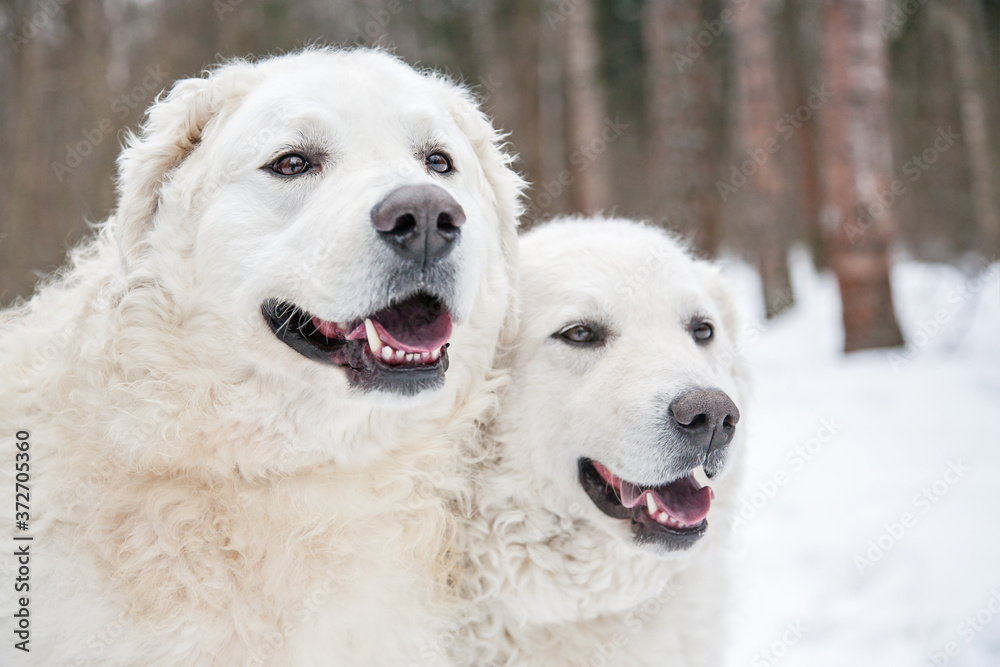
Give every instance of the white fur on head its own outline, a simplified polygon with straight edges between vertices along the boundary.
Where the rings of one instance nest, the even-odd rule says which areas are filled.
[[[397,431],[413,418],[404,408],[412,403],[350,392],[342,370],[306,359],[276,339],[260,317],[261,304],[268,299],[286,300],[326,320],[350,321],[387,305],[383,281],[393,254],[373,230],[369,213],[380,199],[400,185],[434,183],[452,195],[469,215],[460,243],[447,259],[456,266],[455,327],[445,397],[426,392],[414,400],[436,401],[438,410],[447,411],[490,375],[496,341],[507,341],[517,327],[511,288],[517,245],[516,231],[523,180],[512,170],[501,140],[468,92],[436,74],[417,73],[397,59],[380,51],[314,49],[256,63],[235,60],[198,79],[183,80],[151,108],[148,118],[120,157],[120,208],[108,226],[128,277],[118,313],[127,313],[130,331],[121,336],[133,370],[154,358],[177,374],[178,360],[165,360],[169,350],[177,359],[198,359],[197,371],[186,375],[206,392],[214,391],[206,381],[228,383],[251,374],[273,388],[287,381],[304,395],[295,400],[287,387],[278,400],[311,405],[312,421],[298,428],[303,447],[313,454],[339,440],[341,457],[356,460],[379,453],[367,443],[398,441],[375,433]],[[282,151],[304,143],[328,160],[317,176],[292,183],[276,180],[265,166]],[[450,142],[460,166],[453,178],[440,178],[415,161],[412,143]],[[433,409],[420,415],[430,423],[444,415]],[[242,419],[251,422],[244,398]],[[170,341],[159,341],[166,329],[172,332]]]

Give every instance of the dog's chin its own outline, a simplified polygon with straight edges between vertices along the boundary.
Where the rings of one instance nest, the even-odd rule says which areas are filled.
[[[652,486],[632,484],[616,476],[600,463],[582,457],[578,463],[580,485],[599,511],[625,525],[631,536],[631,543],[645,551],[664,554],[691,549],[705,534],[709,525],[705,517],[714,494],[709,487],[702,487],[694,479],[692,471],[676,479]]]
[[[401,400],[401,404],[410,404],[405,398],[433,392],[443,387],[449,363],[447,348],[452,329],[451,313],[443,300],[426,292],[418,292],[401,299],[395,300],[376,312],[344,322],[325,320],[288,301],[269,299],[262,304],[261,313],[276,338],[307,359],[319,363],[342,368],[350,388],[363,394],[375,392]]]

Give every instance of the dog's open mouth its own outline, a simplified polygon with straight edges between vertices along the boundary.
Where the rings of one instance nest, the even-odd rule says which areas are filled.
[[[367,316],[348,322],[337,322],[322,319],[288,302],[271,299],[262,305],[262,313],[276,337],[307,358],[320,362],[344,367],[349,381],[353,386],[365,390],[381,389],[409,395],[442,386],[448,365],[447,347],[452,331],[452,320],[449,310],[441,299],[426,293],[420,292]]]
[[[715,495],[710,487],[700,485],[691,473],[659,486],[644,486],[631,483],[616,476],[600,463],[584,458],[579,461],[580,483],[597,508],[614,519],[629,520],[636,542],[643,544],[650,543],[669,551],[690,548],[707,530],[706,518]]]

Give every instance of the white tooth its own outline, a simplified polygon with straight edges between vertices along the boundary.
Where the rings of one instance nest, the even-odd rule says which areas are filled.
[[[420,358],[422,362],[426,362],[428,361],[430,357],[430,353],[428,352],[424,352],[420,354]]]
[[[430,359],[433,360],[437,360],[440,356],[441,352],[440,348],[435,350],[430,353]]]
[[[405,361],[408,363],[412,363],[414,359],[414,354],[410,353],[409,353],[405,355]]]
[[[388,346],[384,346],[381,351],[381,355],[384,361],[389,361],[393,358],[393,349]]]
[[[657,519],[660,523],[669,524],[671,517],[665,512],[661,512],[657,515]]]
[[[653,498],[652,493],[646,493],[647,506],[650,516],[656,517],[657,506]]]
[[[395,353],[395,360],[398,362],[402,362],[405,358],[406,354],[404,351],[400,350],[396,350]]]
[[[383,348],[383,344],[378,335],[377,331],[372,322],[368,317],[364,321],[368,342],[371,350],[374,355],[378,355]]]

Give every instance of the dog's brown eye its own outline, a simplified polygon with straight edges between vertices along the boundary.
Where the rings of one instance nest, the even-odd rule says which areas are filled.
[[[691,332],[695,342],[702,344],[706,343],[711,340],[714,334],[714,329],[710,322],[704,322],[697,323],[692,327]]]
[[[274,173],[285,176],[294,176],[305,172],[309,170],[311,165],[306,158],[301,155],[296,153],[292,153],[280,157],[272,163],[271,169]]]
[[[453,171],[452,161],[448,155],[440,151],[428,155],[425,162],[429,169],[438,173],[445,174]]]
[[[564,329],[555,335],[570,343],[577,345],[593,345],[602,343],[602,339],[598,332],[592,328],[581,324],[577,324]]]

